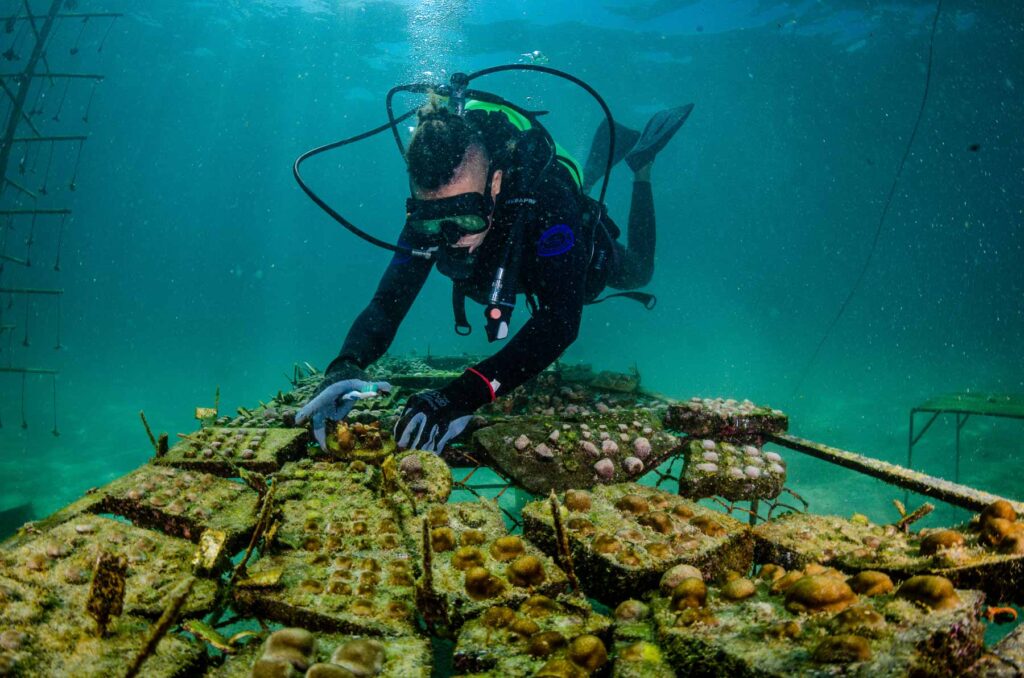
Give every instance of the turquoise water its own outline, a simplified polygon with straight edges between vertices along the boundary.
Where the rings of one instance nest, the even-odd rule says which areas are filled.
[[[931,89],[921,126],[865,279],[799,392],[795,380],[860,271],[921,102],[934,4],[653,0],[649,2],[365,2],[302,0],[219,2],[80,0],[76,11],[123,11],[98,53],[107,23],[68,21],[47,49],[51,70],[104,73],[84,122],[91,84],[45,85],[34,122],[46,134],[88,134],[72,193],[73,151],[57,150],[46,174],[48,147],[29,156],[24,176],[15,150],[7,175],[34,190],[49,184],[37,204],[70,207],[59,273],[52,270],[59,222],[51,217],[37,224],[31,269],[6,262],[0,287],[62,287],[61,351],[53,351],[56,311],[48,298],[32,300],[28,348],[17,328],[0,364],[57,369],[59,437],[54,437],[49,377],[27,379],[25,430],[20,427],[21,378],[0,373],[0,510],[30,501],[41,515],[145,461],[151,453],[138,410],[160,431],[190,431],[194,406],[211,406],[218,385],[225,411],[277,392],[297,359],[323,366],[335,355],[351,320],[368,301],[389,255],[347,235],[306,199],[291,179],[291,163],[300,152],[384,122],[383,93],[396,84],[527,59],[537,49],[550,65],[584,78],[604,95],[619,120],[636,128],[660,108],[694,101],[692,118],[654,165],[654,186],[659,220],[654,312],[614,302],[587,309],[580,335],[565,357],[620,371],[637,365],[646,386],[669,395],[750,398],[788,411],[796,434],[897,462],[905,459],[908,409],[934,394],[963,391],[1022,392],[1024,142],[1024,8],[1014,3],[946,2],[936,30]],[[404,176],[394,144],[384,136],[312,161],[305,174],[344,214],[383,238],[393,238],[403,222]],[[600,114],[578,90],[541,76],[517,75],[486,80],[486,88],[539,110],[561,143],[583,158]],[[1009,497],[1024,497],[1013,472],[1024,458],[1024,422],[975,419],[964,428],[962,480]],[[879,519],[894,518],[888,500],[903,494],[791,453],[791,482],[818,511],[863,511]],[[435,273],[401,329],[393,351],[490,352],[480,330],[466,340],[452,333],[448,283]],[[936,475],[952,475],[952,423],[934,426],[916,451],[921,466]],[[624,225],[629,196],[628,172],[617,170],[610,185],[610,212]],[[19,216],[6,229],[6,253],[21,258],[30,223]],[[18,72],[26,60],[24,25],[0,40],[19,39],[17,60],[0,62],[0,72]],[[24,324],[23,298],[3,298],[4,323]],[[27,203],[8,186],[4,208]],[[20,3],[3,1],[4,17]]]

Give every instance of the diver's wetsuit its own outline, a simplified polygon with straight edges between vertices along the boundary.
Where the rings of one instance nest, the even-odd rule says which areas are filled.
[[[613,240],[619,229],[604,217],[612,238],[604,237],[585,218],[589,202],[562,166],[555,164],[530,194],[520,194],[514,187],[525,182],[507,170],[491,230],[478,249],[472,276],[462,284],[466,296],[484,304],[504,249],[504,235],[520,215],[518,211],[526,209],[517,290],[534,296],[537,307],[522,328],[498,352],[473,367],[476,376],[468,373],[458,378],[478,407],[526,382],[554,362],[577,337],[583,308],[606,285],[619,289],[631,289],[647,284],[652,274],[655,239],[653,198],[649,182],[635,182],[629,221],[628,248]],[[368,307],[357,317],[337,358],[328,367],[327,376],[344,364],[364,368],[384,355],[433,266],[433,262],[399,253],[393,257]],[[398,239],[401,245],[416,247],[428,244],[408,226]],[[489,151],[492,141],[484,137]]]

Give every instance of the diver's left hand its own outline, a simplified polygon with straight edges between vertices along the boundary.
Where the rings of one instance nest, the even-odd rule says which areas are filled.
[[[424,450],[440,454],[450,440],[460,434],[466,427],[472,418],[472,412],[453,403],[443,391],[430,390],[414,395],[407,402],[405,410],[395,426],[394,436],[399,448]]]
[[[341,421],[347,416],[358,400],[375,397],[381,393],[389,393],[392,386],[386,382],[372,382],[356,379],[346,379],[330,385],[304,406],[296,415],[296,423],[301,426],[308,420],[312,420],[314,436],[321,448],[326,451],[326,420]]]

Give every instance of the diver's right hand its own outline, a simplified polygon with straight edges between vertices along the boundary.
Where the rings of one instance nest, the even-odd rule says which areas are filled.
[[[302,425],[311,419],[313,434],[322,450],[326,451],[326,420],[341,421],[347,416],[358,400],[377,396],[381,393],[389,393],[392,386],[386,382],[373,382],[357,379],[345,379],[329,385],[305,405],[296,415],[296,424]]]

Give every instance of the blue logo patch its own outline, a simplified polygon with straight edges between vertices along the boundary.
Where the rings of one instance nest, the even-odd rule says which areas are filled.
[[[405,250],[400,250],[395,252],[389,265],[390,266],[402,265],[409,262],[412,258],[411,254]],[[412,249],[409,245],[400,239],[397,243],[398,247]]]
[[[574,234],[571,228],[565,224],[561,224],[552,226],[542,233],[538,241],[537,248],[538,255],[542,257],[549,257],[563,254],[568,251],[574,246],[575,240]]]

